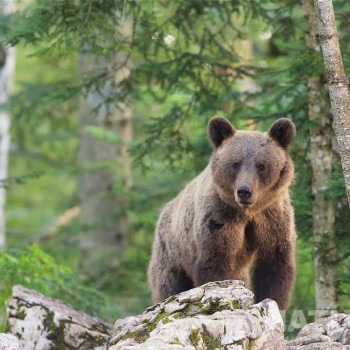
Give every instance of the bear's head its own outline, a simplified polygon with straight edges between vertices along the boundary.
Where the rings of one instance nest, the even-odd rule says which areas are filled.
[[[209,121],[208,128],[208,136],[215,148],[210,163],[213,183],[221,199],[228,204],[237,208],[253,211],[263,209],[282,197],[294,178],[294,167],[291,159],[287,151],[289,146],[296,134],[296,130],[292,121],[286,118],[282,118],[273,123],[268,132],[246,131],[236,130],[229,121],[222,117],[216,116]]]

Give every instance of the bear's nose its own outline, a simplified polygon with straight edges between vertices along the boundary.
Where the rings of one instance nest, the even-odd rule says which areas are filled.
[[[251,190],[248,187],[244,186],[240,187],[237,191],[237,193],[240,199],[242,200],[246,200],[250,198],[252,193],[251,194]]]

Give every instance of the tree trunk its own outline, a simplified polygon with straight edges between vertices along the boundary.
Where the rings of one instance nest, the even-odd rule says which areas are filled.
[[[317,17],[317,21],[320,41],[323,54],[331,105],[331,109],[333,117],[335,132],[337,138],[342,165],[349,207],[350,209],[350,97],[348,87],[349,81],[345,73],[342,60],[339,44],[333,8],[331,0],[314,0],[315,9]]]
[[[130,142],[133,135],[133,126],[131,118],[131,110],[128,106],[128,101],[115,102],[116,98],[111,98],[111,102],[106,102],[106,98],[112,97],[113,91],[112,84],[117,84],[130,76],[130,63],[117,70],[113,82],[106,82],[102,88],[92,87],[80,100],[80,107],[79,130],[80,142],[78,155],[80,168],[79,181],[79,191],[81,212],[80,216],[82,224],[88,225],[81,236],[81,269],[90,276],[100,274],[101,270],[105,271],[109,268],[115,269],[119,264],[127,244],[129,222],[127,218],[118,219],[116,214],[123,204],[124,200],[122,195],[117,196],[111,192],[117,180],[117,173],[119,178],[118,183],[130,187],[132,183],[130,159],[127,154],[126,145],[101,140],[93,136],[85,129],[90,126],[96,126],[121,135],[125,143]],[[95,72],[102,68],[112,69],[126,61],[126,55],[122,52],[118,52],[112,60],[108,61],[100,59],[91,54],[80,54],[80,69],[83,76],[88,73]]]
[[[325,196],[325,191],[329,186],[329,180],[332,170],[332,130],[327,92],[320,76],[308,78],[309,117],[310,123],[310,152],[312,171],[312,193],[314,197],[313,206],[314,265],[315,281],[315,306],[319,313],[318,317],[329,315],[331,311],[337,309],[336,281],[335,280],[336,270],[335,266],[336,252],[334,241],[334,225],[335,217],[333,200]],[[316,37],[318,33],[317,22],[313,5],[313,0],[303,0],[303,5],[307,19],[306,45],[311,50],[319,52],[321,49]]]
[[[7,109],[2,105],[7,104],[12,87],[15,64],[15,51],[14,47],[4,48],[0,46],[0,180],[6,179],[8,172],[8,158],[10,142],[10,115]],[[6,237],[5,216],[5,208],[6,194],[5,190],[2,186],[0,189],[0,251],[5,248]],[[6,15],[15,11],[16,0],[4,0],[0,2],[0,13]]]

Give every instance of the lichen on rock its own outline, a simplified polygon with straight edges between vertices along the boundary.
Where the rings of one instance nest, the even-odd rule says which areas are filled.
[[[14,335],[19,341],[20,345],[19,349],[52,350],[77,349],[82,350],[100,349],[104,347],[110,337],[112,329],[112,325],[90,316],[82,312],[76,310],[69,305],[61,301],[43,295],[35,291],[19,286],[13,286],[12,298],[6,302],[8,321],[8,332]]]
[[[284,341],[284,325],[276,302],[266,299],[254,305],[253,293],[245,288],[242,281],[222,281],[209,283],[173,296],[146,309],[142,315],[130,316],[117,321],[114,326],[78,311],[61,301],[46,297],[32,290],[17,286],[13,288],[12,298],[7,302],[8,324],[8,334],[0,334],[0,350],[88,350],[128,350],[132,349],[147,350],[182,350],[212,350],[216,349],[233,350],[323,350],[350,350],[350,315],[339,313],[316,321],[303,327],[298,336],[294,340]]]
[[[222,281],[208,283],[200,287],[186,291],[171,297],[149,308],[141,315],[128,317],[115,323],[115,331],[107,347],[108,350],[135,349],[224,349],[230,350],[247,349],[269,349],[274,350],[285,349],[283,337],[283,321],[276,303],[268,299],[254,306],[253,293],[245,288],[242,281]]]

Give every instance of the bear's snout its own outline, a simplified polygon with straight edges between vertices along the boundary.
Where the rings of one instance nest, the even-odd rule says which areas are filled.
[[[240,199],[242,203],[247,203],[248,205],[248,199],[251,197],[252,193],[252,192],[249,187],[245,186],[241,186],[237,191],[237,194]]]

